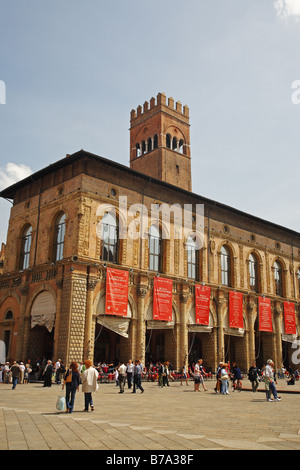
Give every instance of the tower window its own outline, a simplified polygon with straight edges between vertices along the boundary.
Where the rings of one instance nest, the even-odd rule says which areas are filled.
[[[172,141],[172,148],[173,150],[177,151],[177,139],[175,136]]]
[[[158,138],[157,134],[155,134],[153,140],[153,148],[155,148],[153,149],[158,148]]]
[[[146,142],[144,141],[142,141],[142,154],[143,156],[146,152]]]
[[[184,147],[183,146],[184,143],[182,139],[180,139],[179,144],[179,151],[182,155],[184,153],[183,150]]]
[[[147,145],[147,150],[149,153],[152,149],[152,139],[150,138],[148,138]]]
[[[166,136],[166,146],[167,148],[171,148],[171,136],[172,135],[168,134]]]
[[[138,142],[136,145],[136,157],[140,157],[141,156],[141,152],[140,145]]]

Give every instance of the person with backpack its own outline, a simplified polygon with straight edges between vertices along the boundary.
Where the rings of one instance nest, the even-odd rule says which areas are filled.
[[[65,385],[66,387],[66,413],[72,413],[73,411],[75,399],[76,391],[80,390],[79,389],[80,379],[80,375],[78,369],[78,365],[76,362],[72,362],[69,367],[64,377],[64,381],[62,387],[63,390]]]

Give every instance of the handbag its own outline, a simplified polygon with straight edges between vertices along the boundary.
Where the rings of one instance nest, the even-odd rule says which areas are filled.
[[[72,371],[70,370],[69,369],[68,374],[66,377],[66,383],[71,383],[72,381]]]
[[[56,405],[56,409],[59,411],[64,411],[65,409],[65,397],[61,395],[59,395],[57,399]]]
[[[228,380],[229,376],[228,378],[228,375],[223,375],[222,377],[221,375],[221,380]]]

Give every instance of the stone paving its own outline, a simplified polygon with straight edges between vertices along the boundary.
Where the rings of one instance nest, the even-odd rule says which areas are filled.
[[[281,402],[269,402],[265,401],[264,384],[260,383],[259,390],[255,393],[246,389],[251,386],[247,379],[243,381],[243,390],[225,395],[216,394],[214,390],[215,380],[206,382],[207,392],[202,389],[199,393],[193,390],[193,382],[181,386],[179,382],[172,382],[169,387],[159,388],[156,383],[148,382],[143,383],[146,392],[133,394],[126,388],[124,394],[119,394],[119,389],[113,384],[100,384],[98,392],[93,394],[95,411],[87,413],[83,411],[84,396],[81,390],[76,394],[74,412],[70,414],[56,410],[56,400],[61,391],[61,386],[54,384],[49,388],[45,388],[39,383],[23,385],[18,384],[16,389],[12,390],[11,385],[0,384],[0,450],[84,450],[129,451],[139,450],[164,451],[233,450],[300,450],[300,383],[296,382],[296,386],[287,386],[284,380],[279,380],[277,387],[282,398]]]

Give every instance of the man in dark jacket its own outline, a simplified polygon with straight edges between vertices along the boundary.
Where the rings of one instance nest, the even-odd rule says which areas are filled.
[[[19,364],[15,361],[14,361],[12,366],[10,370],[12,375],[12,385],[13,383],[12,389],[15,389],[19,380],[20,380],[21,370]]]
[[[248,373],[248,377],[252,385],[252,389],[255,393],[257,389],[259,384],[258,379],[259,370],[258,369],[255,362],[253,362],[251,367],[249,369]]]

